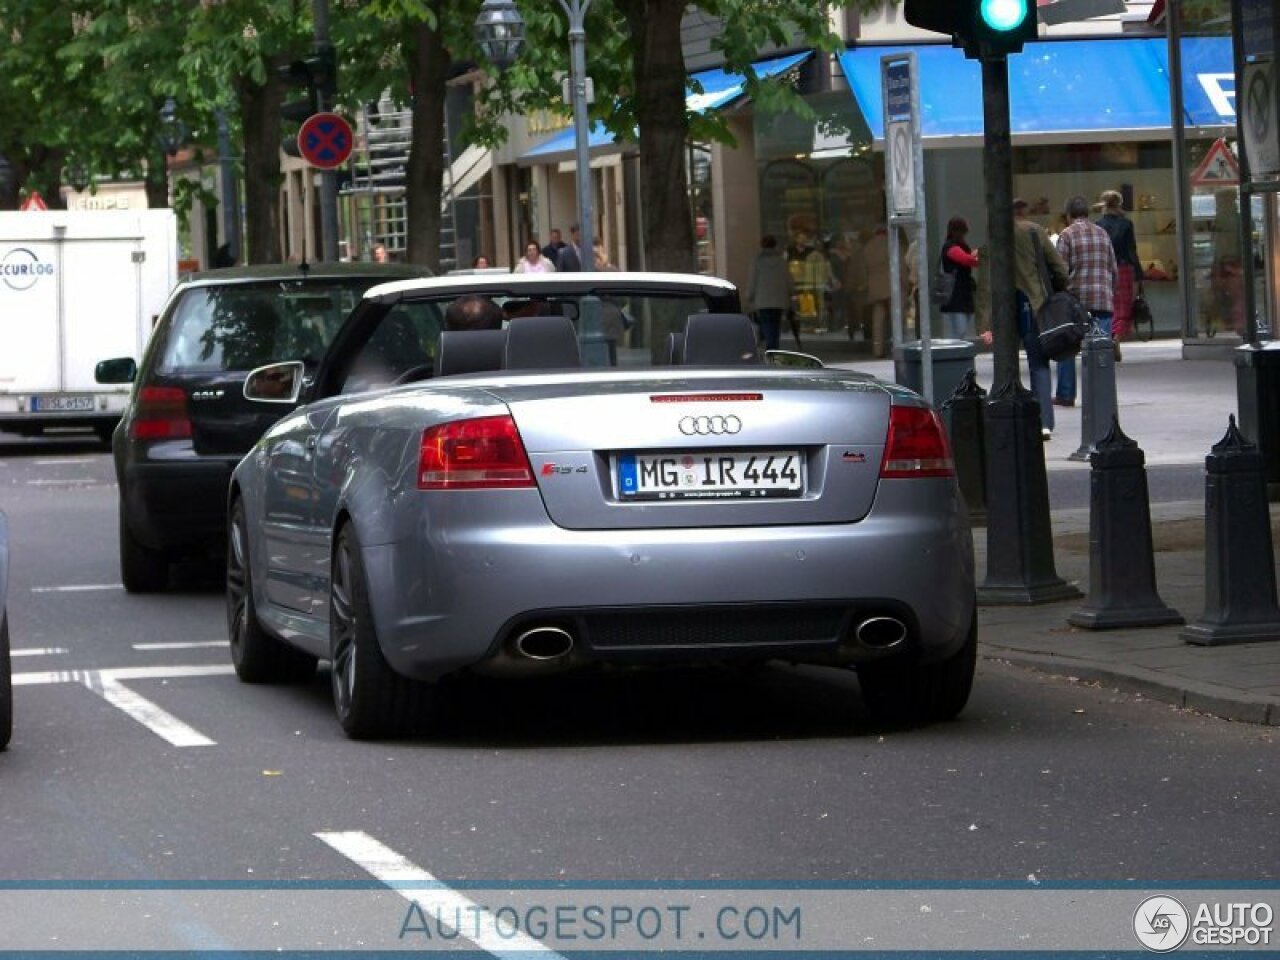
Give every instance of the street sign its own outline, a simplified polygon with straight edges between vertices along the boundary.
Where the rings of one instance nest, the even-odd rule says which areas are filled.
[[[351,153],[354,139],[352,130],[348,122],[337,114],[322,112],[311,116],[301,126],[297,139],[300,155],[313,166],[327,170],[339,167],[347,160]]]
[[[1277,111],[1280,100],[1277,96],[1275,62],[1269,59],[1243,64],[1242,95],[1239,99],[1240,129],[1243,138],[1251,177],[1268,176],[1280,173],[1280,136],[1278,132]]]
[[[33,190],[20,205],[20,211],[47,211],[48,207],[41,194],[37,191]]]
[[[911,217],[918,214],[917,165],[922,165],[918,135],[917,98],[914,81],[915,59],[909,55],[882,58],[882,77],[885,129],[885,152],[890,210],[893,217]]]
[[[890,188],[894,215],[907,215],[915,212],[916,202],[915,162],[910,122],[899,121],[890,123],[887,129],[885,142],[891,179]]]
[[[1239,183],[1240,172],[1238,162],[1228,145],[1225,139],[1219,138],[1212,145],[1204,158],[1189,177],[1191,185],[1204,187],[1233,186]]]

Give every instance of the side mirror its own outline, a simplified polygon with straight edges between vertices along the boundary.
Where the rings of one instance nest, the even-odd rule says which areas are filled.
[[[254,369],[246,377],[243,390],[244,397],[249,400],[269,403],[296,404],[304,386],[305,366],[300,360],[273,364]]]
[[[134,359],[130,357],[123,357],[101,361],[95,365],[95,382],[102,384],[124,384],[133,383],[137,375],[137,365]]]
[[[767,350],[765,354],[765,365],[797,368],[820,369],[824,367],[823,362],[817,357],[807,354],[797,352],[781,350]]]

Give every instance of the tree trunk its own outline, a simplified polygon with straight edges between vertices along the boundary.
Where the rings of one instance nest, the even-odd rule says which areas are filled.
[[[167,154],[162,150],[155,150],[146,168],[146,176],[144,182],[148,208],[164,208],[170,206]]]
[[[418,22],[413,28],[409,67],[413,96],[411,145],[408,162],[406,190],[407,216],[407,258],[409,262],[426,265],[434,271],[458,264],[441,264],[441,207],[443,184],[443,145],[445,133],[445,109],[449,60],[440,32]],[[440,23],[440,3],[433,5]]]
[[[262,87],[243,79],[238,87],[244,141],[245,211],[245,241],[240,252],[240,264],[277,263],[281,262],[281,205],[280,188],[282,181],[280,160],[281,132],[280,110],[284,97],[283,88],[275,77],[275,64],[269,64],[267,69],[268,81]]]
[[[687,186],[687,163],[686,72],[679,28],[687,0],[620,0],[635,44],[634,77],[637,122],[639,130],[639,168],[646,269],[657,271],[691,272],[697,269],[691,207]]]

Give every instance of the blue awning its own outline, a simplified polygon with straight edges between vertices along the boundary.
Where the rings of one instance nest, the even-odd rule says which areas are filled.
[[[1049,41],[1027,44],[1023,53],[1009,58],[1011,132],[1015,135],[1091,132],[1110,135],[1123,131],[1169,129],[1171,113],[1167,74],[1167,43],[1160,38],[1118,38],[1108,39]],[[928,137],[982,136],[983,126],[981,67],[956,48],[934,44],[911,47],[863,47],[844,51],[839,60],[874,138],[883,138],[880,66],[881,55],[914,50],[917,56],[923,136]],[[1235,124],[1231,42],[1229,37],[1202,37],[1183,40],[1183,90],[1187,125],[1221,126]]]
[[[713,69],[696,73],[691,76],[686,102],[691,111],[700,113],[720,108],[730,103],[742,95],[747,82],[741,75],[721,69]],[[520,163],[544,162],[560,158],[556,155],[571,154],[576,148],[574,128],[570,127],[551,136],[543,142],[525,152],[519,159]],[[765,78],[776,76],[801,63],[811,55],[811,50],[754,63],[753,68],[758,76]],[[593,150],[621,145],[599,122],[593,122],[589,128],[588,149]]]

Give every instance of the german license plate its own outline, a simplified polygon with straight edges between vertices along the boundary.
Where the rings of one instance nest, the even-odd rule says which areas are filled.
[[[695,453],[669,452],[650,454],[623,454],[616,458],[617,487],[620,498],[626,500],[735,499],[799,497],[804,491],[804,467],[802,455],[796,450],[743,451],[717,451]]]
[[[32,396],[31,409],[37,412],[78,412],[94,410],[94,397],[90,395],[53,395],[51,396]]]

